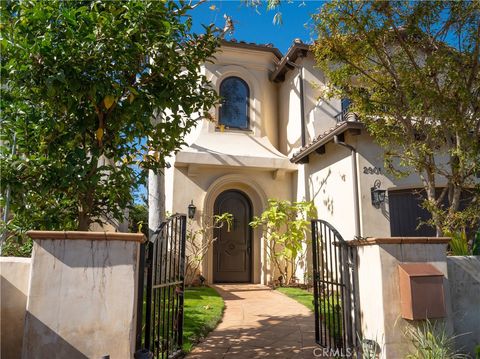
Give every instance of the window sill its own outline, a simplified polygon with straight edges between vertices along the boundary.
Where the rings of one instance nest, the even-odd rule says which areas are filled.
[[[250,129],[233,128],[229,128],[227,127],[222,130],[221,131],[220,127],[215,127],[215,132],[223,132],[238,133],[242,133],[253,134],[253,131]]]

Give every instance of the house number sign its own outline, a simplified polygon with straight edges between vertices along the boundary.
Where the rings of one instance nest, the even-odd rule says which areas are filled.
[[[382,171],[380,167],[365,167],[367,166],[363,167],[363,173],[366,174],[378,175],[382,173]]]

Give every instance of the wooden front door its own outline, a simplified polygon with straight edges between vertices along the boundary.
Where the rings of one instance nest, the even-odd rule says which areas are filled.
[[[233,215],[233,222],[229,232],[226,225],[221,228],[214,231],[214,236],[217,238],[213,246],[213,255],[214,259],[213,270],[213,279],[215,283],[238,282],[251,282],[251,229],[249,225],[251,218],[252,211],[250,202],[247,196],[241,192],[234,190],[229,190],[220,194],[217,198],[214,205],[214,214],[221,214],[227,212]]]

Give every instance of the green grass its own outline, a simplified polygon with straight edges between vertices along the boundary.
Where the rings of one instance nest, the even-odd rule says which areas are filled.
[[[185,353],[191,351],[192,347],[197,343],[216,327],[222,316],[224,308],[224,304],[223,300],[215,290],[209,287],[193,287],[185,289],[184,314],[184,343],[182,348]]]
[[[342,304],[336,296],[331,296],[329,302],[324,299],[325,298],[320,298],[320,302],[319,304],[321,309],[326,311],[326,316],[323,320],[323,322],[328,329],[329,332],[332,337],[334,336],[341,337],[341,323],[334,322],[334,310],[341,310],[340,305]],[[300,288],[290,287],[278,287],[277,290],[282,293],[302,304],[312,311],[314,311],[314,298],[313,293],[306,290]]]
[[[282,293],[302,304],[312,311],[314,311],[314,306],[313,302],[314,300],[313,293],[312,293],[300,288],[288,287],[278,287],[277,290]]]

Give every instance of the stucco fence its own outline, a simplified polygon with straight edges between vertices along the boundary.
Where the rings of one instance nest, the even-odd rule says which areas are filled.
[[[351,242],[357,249],[358,291],[357,295],[360,309],[360,337],[364,342],[375,343],[378,358],[398,359],[404,358],[413,350],[412,341],[406,333],[408,327],[424,326],[425,320],[411,320],[404,317],[404,308],[409,305],[413,307],[415,302],[428,302],[427,306],[434,307],[444,305],[445,314],[428,319],[439,328],[444,328],[449,336],[454,337],[456,350],[469,354],[475,359],[475,349],[480,343],[480,256],[446,257],[448,238],[396,238],[375,238]],[[402,303],[402,291],[400,267],[414,264],[419,268],[430,268],[438,273],[437,279],[423,280],[416,286],[417,294],[413,296],[412,303]],[[432,287],[435,282],[442,287],[443,295],[425,298],[436,290]],[[428,290],[422,293],[422,286]],[[421,294],[419,299],[418,290]]]
[[[28,292],[29,288],[29,277],[31,266],[31,258],[4,257],[0,257],[0,285],[1,325],[0,330],[1,334],[0,341],[1,348],[0,355],[1,358],[21,358],[24,325]]]
[[[34,358],[100,358],[108,356],[112,359],[132,358],[135,347],[137,296],[140,245],[146,238],[141,234],[133,234],[105,232],[29,232],[30,236],[34,239],[32,258],[1,257],[1,358]]]
[[[450,293],[452,300],[452,309],[454,333],[459,336],[455,339],[459,350],[463,349],[472,354],[476,347],[480,345],[480,256],[453,256],[447,258],[448,275],[450,287]]]
[[[145,239],[140,235],[68,232],[64,233],[38,232],[32,234],[34,245],[32,258],[1,257],[1,358],[100,358],[108,354],[112,358],[132,358],[134,349],[136,302],[140,242]],[[385,239],[373,239],[356,243],[358,250],[358,276],[362,339],[370,339],[378,344],[380,358],[403,358],[411,345],[404,333],[405,326],[417,323],[401,318],[401,311],[398,264],[417,262],[431,264],[442,273],[445,292],[446,316],[442,320],[452,335],[464,334],[456,338],[457,349],[473,354],[474,349],[480,342],[480,257],[446,257],[446,242],[435,239],[408,239],[389,238]]]

